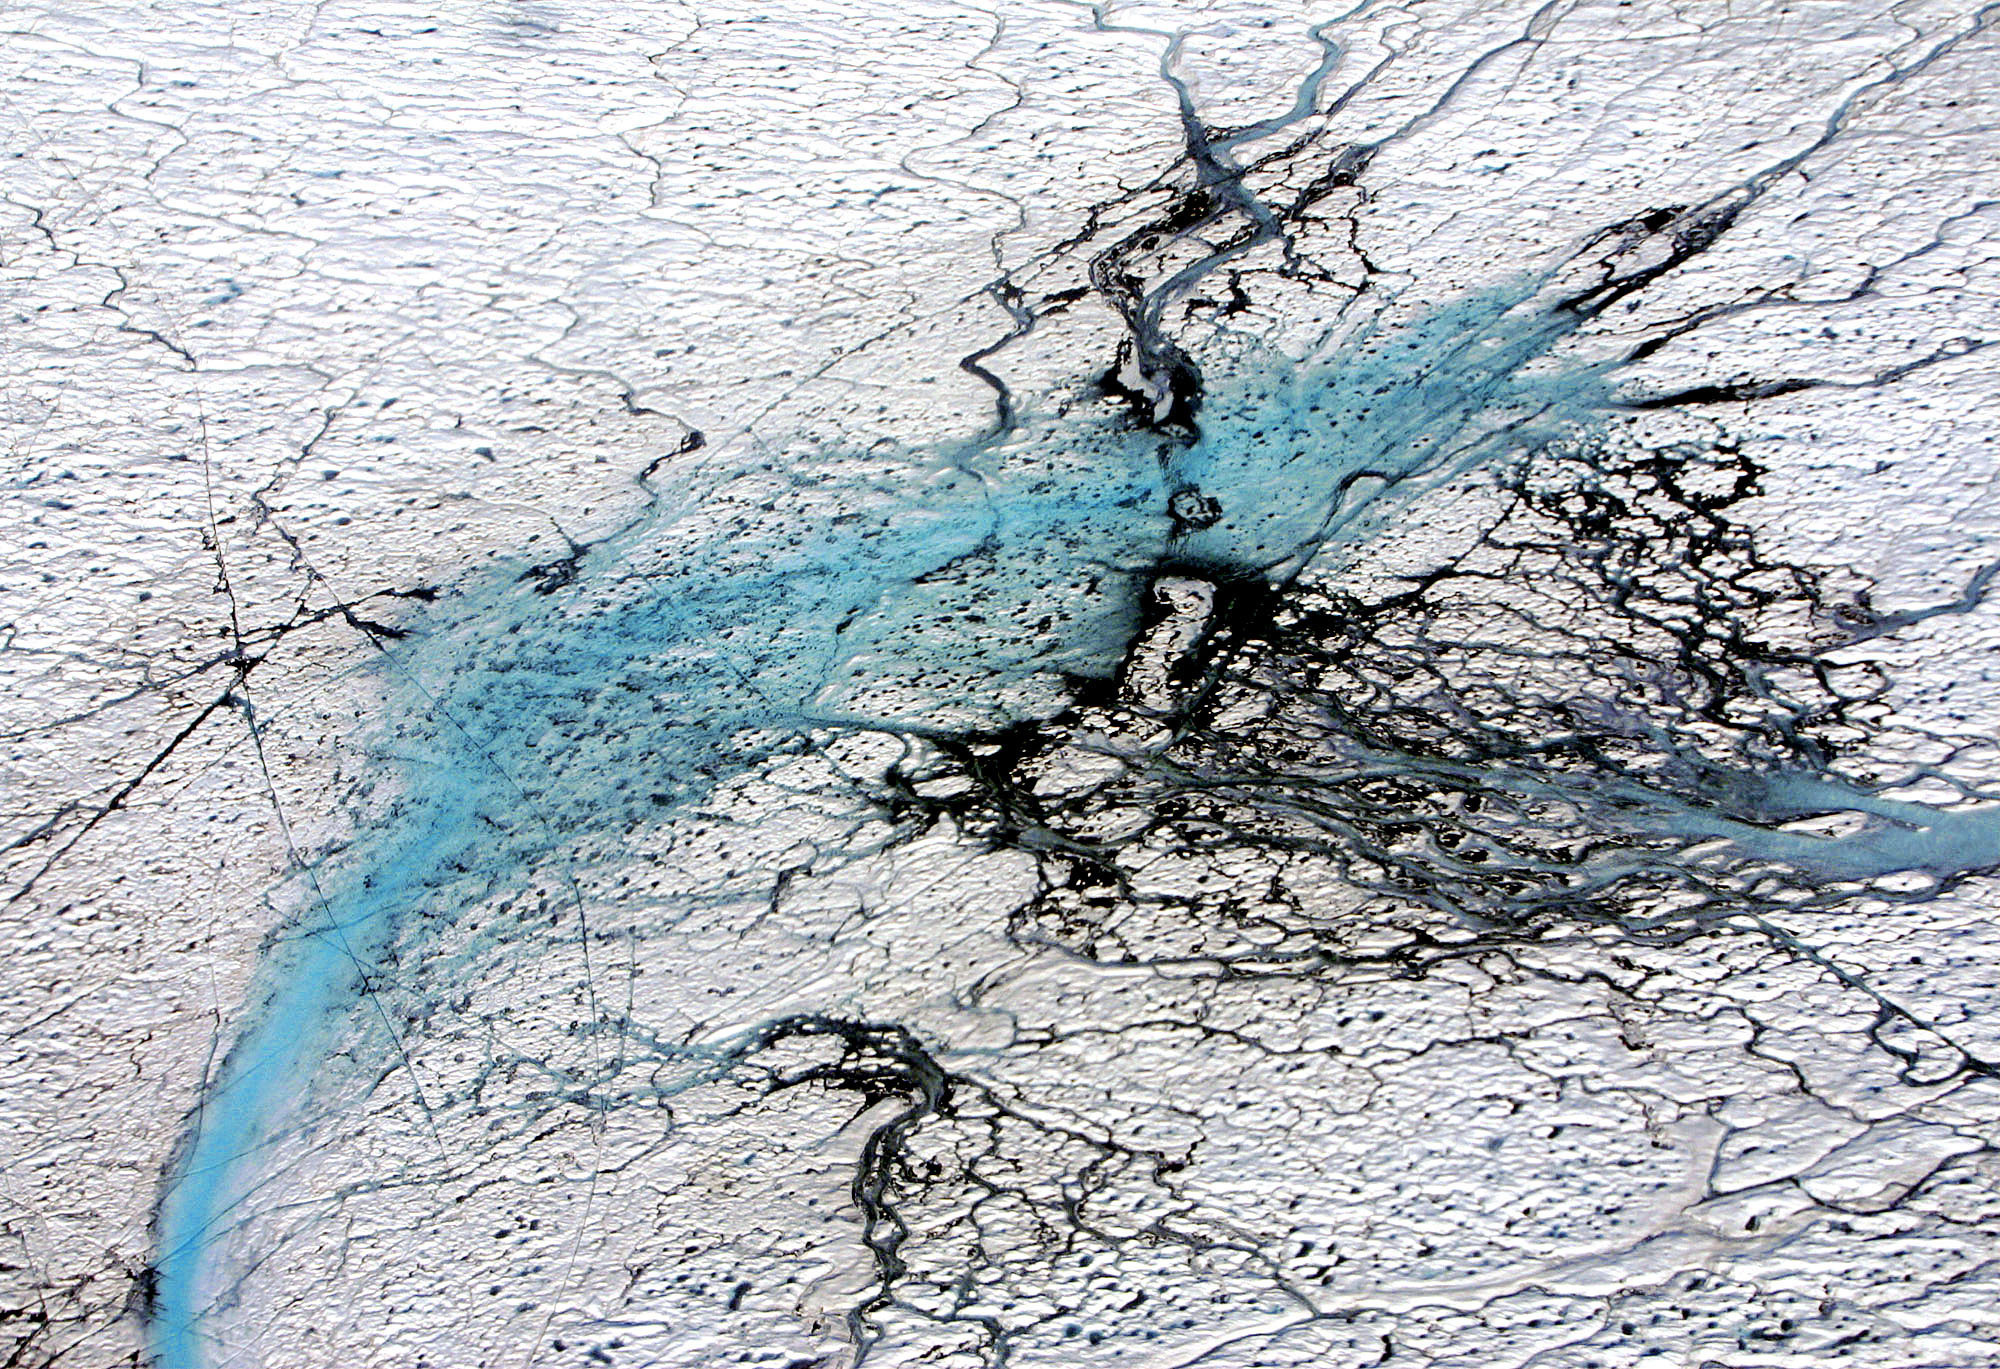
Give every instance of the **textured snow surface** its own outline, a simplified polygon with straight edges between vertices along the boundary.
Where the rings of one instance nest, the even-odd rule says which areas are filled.
[[[0,13],[3,918],[0,939],[0,1364],[83,1366],[1131,1366],[1623,1369],[1991,1365],[2000,1326],[2000,383],[2000,8],[1952,4],[1281,4],[283,5],[16,5]]]

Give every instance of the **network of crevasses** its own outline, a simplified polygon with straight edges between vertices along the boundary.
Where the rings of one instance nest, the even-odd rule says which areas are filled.
[[[921,826],[940,817],[1037,859],[1045,884],[1009,929],[1024,944],[1177,974],[1296,978],[1329,995],[1355,970],[1414,976],[1589,923],[1653,946],[1752,928],[1781,955],[1820,959],[1781,925],[1802,908],[1855,902],[1887,876],[1902,899],[1930,897],[1992,863],[1993,846],[1954,848],[1946,813],[1876,799],[1921,777],[1948,784],[1971,804],[1990,799],[1991,745],[1963,738],[1938,762],[1911,766],[1870,756],[1893,723],[1889,679],[1852,646],[1886,624],[1868,608],[1867,586],[1764,560],[1730,512],[1756,492],[1759,471],[1731,442],[1652,449],[1599,436],[1539,452],[1491,480],[1477,542],[1369,597],[1316,577],[1284,591],[1163,576],[1155,618],[1110,697],[1048,723],[933,744],[890,777],[903,813]],[[1175,1287],[1144,1270],[1148,1251],[1203,1265],[1209,1297],[1338,1329],[1297,1260],[1273,1259],[1274,1232],[1241,1233],[1227,1212],[1180,1188],[1191,1154],[1072,1134],[1078,1157],[996,1102],[991,1082],[960,1084],[983,1101],[961,1115],[906,1078],[908,1108],[872,1132],[866,1211],[896,1233],[852,1329],[864,1347],[895,1326],[898,1344],[1002,1364],[1018,1349],[1086,1356],[1106,1335],[1133,1336],[1131,1292]],[[1936,1090],[1996,1065],[1830,962],[1823,966],[1878,1006],[1870,1037],[1908,1083]],[[1838,810],[1854,820],[1841,835],[1785,833],[1780,824]],[[1184,1310],[1159,1305],[1138,1318],[1156,1334]],[[1016,1172],[1026,1156],[1037,1163],[1016,1188],[986,1171]],[[1014,1049],[1046,1053],[1058,1038],[1029,1034]],[[1942,840],[1897,840],[1927,819]],[[1322,1270],[1347,1262],[1330,1246]]]
[[[939,747],[906,774],[905,802],[1037,855],[1045,892],[1018,917],[1016,934],[1114,962],[1212,961],[1227,972],[1315,974],[1390,924],[1402,929],[1389,959],[1408,965],[1570,922],[1602,923],[1644,940],[1679,939],[1747,920],[1783,943],[1786,912],[1850,902],[1881,886],[1927,898],[1994,864],[1993,746],[1974,735],[1926,739],[1939,759],[1912,763],[1894,746],[1891,682],[1856,644],[1890,626],[1869,608],[1866,585],[1764,560],[1731,511],[1757,492],[1759,471],[1731,441],[1653,448],[1609,430],[1544,449],[1481,482],[1461,544],[1432,563],[1369,575],[1366,550],[1284,589],[1181,574],[1156,584],[1156,617],[1116,693],[1049,726]],[[1992,1063],[1940,1041],[1955,1069],[1988,1072]],[[1957,799],[1920,805],[1895,797],[1921,783]]]

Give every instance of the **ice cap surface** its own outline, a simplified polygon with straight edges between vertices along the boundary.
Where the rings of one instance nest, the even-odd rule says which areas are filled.
[[[5,1063],[0,1092],[0,1341],[15,1364],[1269,1366],[1984,1365],[1996,1332],[1996,807],[1994,233],[1993,7],[1644,4],[782,6],[751,17],[684,5],[19,6],[6,16],[0,416],[7,438]]]

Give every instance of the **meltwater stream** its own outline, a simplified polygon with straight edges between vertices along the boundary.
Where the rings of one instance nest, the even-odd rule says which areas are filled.
[[[350,1014],[370,1012],[369,985],[393,943],[416,925],[449,925],[455,900],[526,880],[579,833],[614,830],[694,797],[780,740],[814,727],[953,732],[995,727],[1054,707],[1062,677],[1107,677],[1133,637],[1145,588],[1162,567],[1195,565],[1247,579],[1285,580],[1328,541],[1393,534],[1395,510],[1421,488],[1594,421],[1602,395],[1596,372],[1545,364],[1579,316],[1540,304],[1529,280],[1407,324],[1363,329],[1330,357],[1298,364],[1244,342],[1209,363],[1198,441],[1177,443],[1125,419],[1107,402],[1028,408],[1012,429],[950,449],[847,462],[833,481],[804,468],[780,473],[777,516],[695,531],[648,521],[589,554],[573,587],[543,594],[532,576],[498,578],[453,598],[451,620],[400,647],[389,691],[398,703],[394,805],[316,884],[317,904],[263,970],[255,1008],[206,1095],[159,1207],[155,1347],[164,1369],[202,1364],[204,1312],[228,1285],[212,1254],[260,1180],[261,1157],[325,1066],[328,1042]],[[1174,516],[1175,495],[1213,501],[1196,524]],[[442,681],[428,696],[406,680]]]
[[[721,479],[696,514],[647,520],[565,568],[491,579],[452,598],[450,619],[395,649],[385,687],[397,707],[390,809],[317,881],[315,905],[264,969],[255,1008],[204,1100],[158,1210],[155,1353],[167,1369],[204,1363],[204,1318],[240,1273],[216,1257],[264,1180],[266,1157],[322,1083],[331,1042],[355,1014],[383,1013],[370,989],[402,948],[453,926],[459,910],[537,880],[560,883],[565,847],[590,834],[629,831],[687,805],[808,730],[879,730],[945,739],[985,735],[1059,711],[1073,683],[1113,675],[1141,628],[1141,607],[1156,580],[1189,575],[1280,590],[1328,549],[1393,538],[1412,495],[1544,446],[1589,443],[1610,402],[1604,371],[1551,358],[1581,316],[1548,303],[1547,281],[1528,280],[1411,322],[1363,328],[1325,358],[1295,363],[1238,340],[1207,355],[1198,438],[1186,442],[1133,422],[1091,391],[1021,403],[1014,425],[948,449],[850,459],[831,452],[788,471],[757,471],[751,498]],[[1750,861],[1777,861],[1827,880],[1919,868],[1944,877],[1990,862],[1996,830],[1991,812],[1946,814],[1792,769],[1755,776],[1710,767],[1692,792],[1639,773],[1570,779],[1452,762],[1418,750],[1375,758],[1412,776],[1522,801],[1589,799],[1652,847],[1722,842]],[[1777,829],[1789,817],[1840,810],[1872,815],[1873,834],[1837,840]],[[393,1072],[387,1058],[342,1065]]]
[[[1416,495],[1564,444],[1588,448],[1616,405],[1609,362],[1587,362],[1563,345],[1600,314],[1709,248],[1751,204],[1837,137],[1864,96],[1903,81],[1911,66],[1850,93],[1813,144],[1699,206],[1657,210],[1605,228],[1556,268],[1417,317],[1383,313],[1302,356],[1274,351],[1223,324],[1185,351],[1163,319],[1209,271],[1287,236],[1182,100],[1199,186],[1162,211],[1158,224],[1090,260],[1090,281],[1132,332],[1122,358],[1056,394],[1002,394],[996,431],[940,447],[841,451],[820,446],[778,461],[678,471],[682,492],[618,536],[556,564],[465,586],[422,634],[393,647],[383,678],[395,764],[377,778],[389,804],[337,859],[312,872],[295,933],[267,958],[242,1030],[203,1097],[159,1200],[150,1315],[152,1349],[163,1369],[189,1369],[208,1360],[208,1320],[258,1262],[230,1255],[283,1146],[310,1136],[309,1105],[338,1069],[389,1077],[399,1062],[334,1052],[343,1031],[373,1013],[393,1043],[399,1028],[377,991],[412,949],[457,928],[461,912],[531,884],[560,886],[575,843],[660,823],[806,733],[900,733],[951,746],[1057,717],[1085,682],[1115,677],[1143,631],[1155,586],[1185,579],[1278,605],[1329,552],[1395,540]],[[1302,765],[1349,766],[1340,802],[1305,804],[1261,757],[1232,772],[1245,737],[1215,728],[1210,755],[1135,801],[1164,813],[1193,793],[1270,797],[1243,830],[1284,849],[1365,841],[1348,807],[1368,784],[1402,790],[1403,810],[1366,855],[1380,869],[1404,860],[1389,849],[1444,809],[1407,793],[1428,784],[1470,812],[1484,784],[1523,823],[1540,807],[1584,811],[1599,828],[1589,842],[1551,841],[1551,855],[1464,830],[1429,855],[1439,889],[1415,859],[1396,878],[1443,907],[1452,880],[1484,899],[1564,900],[1576,854],[1613,829],[1583,882],[1654,877],[1696,846],[1830,881],[1917,870],[1941,881],[1993,864],[2000,823],[1989,809],[1944,811],[1892,800],[1784,758],[1755,772],[1698,754],[1640,716],[1613,721],[1608,738],[1654,750],[1629,767],[1591,740],[1563,768],[1541,763],[1538,736],[1480,753],[1498,734],[1470,703],[1454,720],[1478,745],[1359,728],[1320,756],[1282,736],[1272,745]],[[859,1348],[906,1263],[878,1186],[856,1184],[879,1291],[848,1318]],[[768,1036],[845,1034],[851,1049],[889,1050],[911,1070],[918,1049],[901,1029],[786,1018]],[[1202,257],[1152,263],[1163,283],[1147,288],[1138,263],[1160,240],[1234,217],[1243,225]],[[1116,857],[1094,835],[1043,828],[1034,839],[1077,856],[1066,879],[1120,881]],[[1373,150],[1352,145],[1298,192],[1291,216],[1361,174]],[[1794,818],[1858,817],[1860,826],[1837,837],[1788,829]],[[1310,661],[1301,692],[1321,691],[1327,662]],[[1486,926],[1509,921],[1499,905],[1469,911]],[[999,345],[962,364],[999,387],[985,360]],[[921,1113],[916,1102],[889,1129],[900,1139]]]

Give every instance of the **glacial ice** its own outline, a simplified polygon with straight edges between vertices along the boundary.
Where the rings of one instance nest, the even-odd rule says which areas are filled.
[[[1994,1334],[2000,1055],[1992,1014],[2000,755],[1993,744],[1993,414],[1992,7],[1016,5],[707,13],[684,5],[263,8],[24,10],[6,55],[18,181],[5,195],[10,467],[8,1072],[0,1316],[13,1362],[39,1364],[1552,1365],[1984,1364]]]

